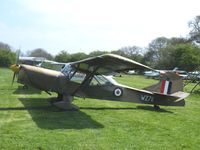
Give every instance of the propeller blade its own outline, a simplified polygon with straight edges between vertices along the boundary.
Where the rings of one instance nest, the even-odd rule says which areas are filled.
[[[15,79],[16,73],[13,74],[12,85],[13,85]]]
[[[20,63],[19,62],[20,52],[20,48],[18,51],[17,49],[16,56],[16,64]]]

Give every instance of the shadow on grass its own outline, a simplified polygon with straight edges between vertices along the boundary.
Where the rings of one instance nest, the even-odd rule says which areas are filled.
[[[126,107],[122,107],[124,108],[120,107],[116,108],[112,107],[97,107],[99,108],[95,107],[80,107],[80,109],[82,109],[85,110],[83,109],[90,110],[143,110],[152,111],[166,113],[173,113],[173,112],[166,110],[162,108],[158,109],[160,110],[155,110],[153,106],[137,106],[136,108]]]
[[[137,106],[137,109],[140,109],[145,110],[158,112],[167,113],[174,113],[171,111],[166,110],[162,108],[161,108],[157,110],[155,110],[153,106]]]
[[[101,128],[105,127],[101,124],[92,119],[90,116],[83,112],[79,111],[60,111],[54,107],[49,104],[49,99],[43,98],[19,98],[19,99],[24,106],[25,107],[19,107],[13,108],[15,107],[5,108],[0,108],[0,110],[27,110],[31,116],[33,120],[37,125],[40,128],[49,130],[62,129],[76,129],[95,128]]]
[[[2,107],[1,106],[0,111],[11,111],[24,110],[41,110],[49,108],[47,107],[27,107],[29,108],[21,107]]]
[[[122,107],[117,108],[111,107],[80,107],[80,110],[132,110],[137,108],[132,108],[126,107],[122,108]]]
[[[25,86],[18,86],[18,88],[12,93],[15,94],[41,94],[41,90],[36,89],[31,87],[25,88],[23,87]]]
[[[82,107],[78,108],[81,110],[143,110],[152,111],[164,113],[172,113],[174,112],[170,111],[160,108],[159,110],[155,110],[152,106],[138,106],[135,108],[130,108],[124,107],[126,108],[119,107],[121,108],[105,107]],[[49,107],[51,106],[40,106],[34,107],[28,106],[30,107],[12,107],[4,108],[0,108],[0,112],[2,110],[42,110],[46,109],[46,110],[50,109]],[[53,109],[53,107],[52,110],[48,110],[50,111],[56,111],[54,110]],[[58,110],[57,110],[59,112],[63,112]],[[73,111],[68,111],[71,112]],[[67,110],[66,112],[68,112]],[[57,108],[54,108],[55,109]]]

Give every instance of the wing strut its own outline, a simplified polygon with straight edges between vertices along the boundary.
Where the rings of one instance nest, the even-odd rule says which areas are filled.
[[[200,84],[200,81],[198,81],[195,86],[194,86],[190,92],[191,94],[193,92],[196,87]]]

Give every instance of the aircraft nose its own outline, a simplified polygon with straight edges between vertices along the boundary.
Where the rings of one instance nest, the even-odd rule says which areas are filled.
[[[20,69],[20,66],[16,64],[14,64],[10,66],[10,68],[14,73],[18,73]]]

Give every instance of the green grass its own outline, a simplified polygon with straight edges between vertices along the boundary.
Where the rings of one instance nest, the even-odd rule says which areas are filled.
[[[89,150],[108,149],[106,150],[116,149],[120,150],[137,149],[167,150],[172,149],[176,150],[189,149],[200,150],[200,95],[197,93],[190,95],[186,100],[186,107],[161,107],[163,111],[154,111],[151,106],[146,105],[123,102],[103,101],[91,99],[87,99],[75,98],[74,103],[80,107],[80,111],[59,111],[48,103],[50,96],[47,94],[33,89],[28,91],[23,89],[19,84],[16,83],[11,87],[12,72],[7,69],[0,68],[0,150],[56,150],[61,150],[65,149],[76,150],[76,149]],[[144,87],[149,84],[157,82],[158,81],[137,76],[125,76],[116,79],[121,83],[140,88]],[[186,87],[186,91],[190,90],[192,85]]]

